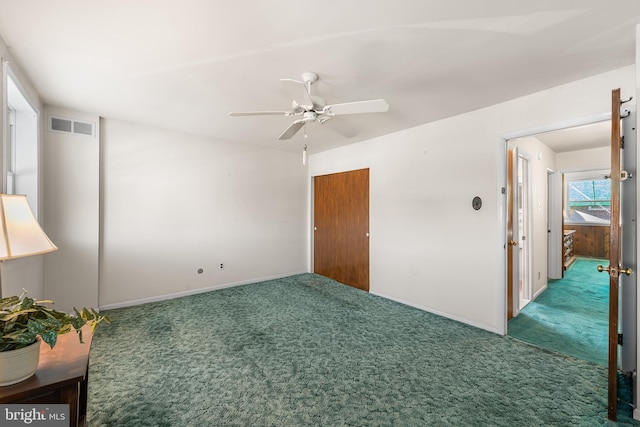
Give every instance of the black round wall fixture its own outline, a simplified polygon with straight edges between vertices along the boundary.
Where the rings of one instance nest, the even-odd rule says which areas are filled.
[[[474,210],[479,210],[482,206],[482,199],[478,196],[477,196],[473,198],[472,202],[472,206]]]

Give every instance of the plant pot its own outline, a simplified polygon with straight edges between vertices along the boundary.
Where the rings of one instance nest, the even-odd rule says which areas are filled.
[[[5,386],[17,383],[25,380],[34,375],[38,367],[41,341],[39,338],[35,343],[23,348],[15,350],[0,352],[0,386]]]

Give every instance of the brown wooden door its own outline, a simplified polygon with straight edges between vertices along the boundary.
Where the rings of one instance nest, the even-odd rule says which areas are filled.
[[[520,297],[523,290],[524,283],[522,280],[521,270],[523,267],[521,253],[526,242],[525,224],[527,219],[523,216],[524,200],[525,199],[522,181],[517,177],[522,174],[521,166],[519,166],[519,156],[517,147],[512,147],[507,150],[507,265],[507,320],[511,319],[520,312]]]
[[[369,290],[369,168],[352,171],[314,177],[314,272],[350,286],[367,291]]]
[[[611,140],[611,172],[610,176],[611,186],[611,212],[609,246],[609,267],[598,266],[599,271],[607,270],[610,278],[609,291],[609,334],[608,357],[608,419],[615,421],[617,414],[617,382],[618,360],[618,329],[619,275],[624,273],[620,265],[621,255],[620,198],[621,158],[621,125],[620,108],[621,104],[620,89],[613,89],[612,95]]]
[[[514,288],[518,282],[519,273],[518,270],[518,227],[516,202],[517,192],[517,168],[515,163],[517,160],[517,153],[515,149],[508,149],[507,154],[507,245],[506,249],[507,253],[507,321],[514,317],[514,298],[518,295],[514,292]]]

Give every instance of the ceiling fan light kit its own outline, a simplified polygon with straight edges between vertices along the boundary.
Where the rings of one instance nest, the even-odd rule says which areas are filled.
[[[302,81],[291,79],[281,79],[281,82],[286,83],[292,82],[303,86],[304,90],[304,102],[300,103],[294,99],[292,102],[292,109],[289,111],[258,111],[230,112],[229,116],[248,116],[269,115],[292,116],[296,118],[282,134],[277,138],[280,140],[286,140],[290,139],[302,128],[308,123],[316,122],[320,124],[323,124],[337,116],[353,114],[388,112],[389,106],[384,99],[380,99],[334,104],[327,105],[326,101],[321,97],[312,95],[311,90],[311,85],[319,80],[318,74],[311,72],[306,72],[301,75]],[[332,129],[346,137],[352,136],[343,131],[338,127]],[[307,136],[305,128],[305,137]]]

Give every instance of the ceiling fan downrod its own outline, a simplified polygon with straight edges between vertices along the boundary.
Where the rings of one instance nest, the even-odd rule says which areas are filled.
[[[302,74],[302,78],[305,85],[305,87],[309,96],[311,96],[311,85],[317,81],[318,81],[318,76],[316,73],[312,72],[306,72]]]

